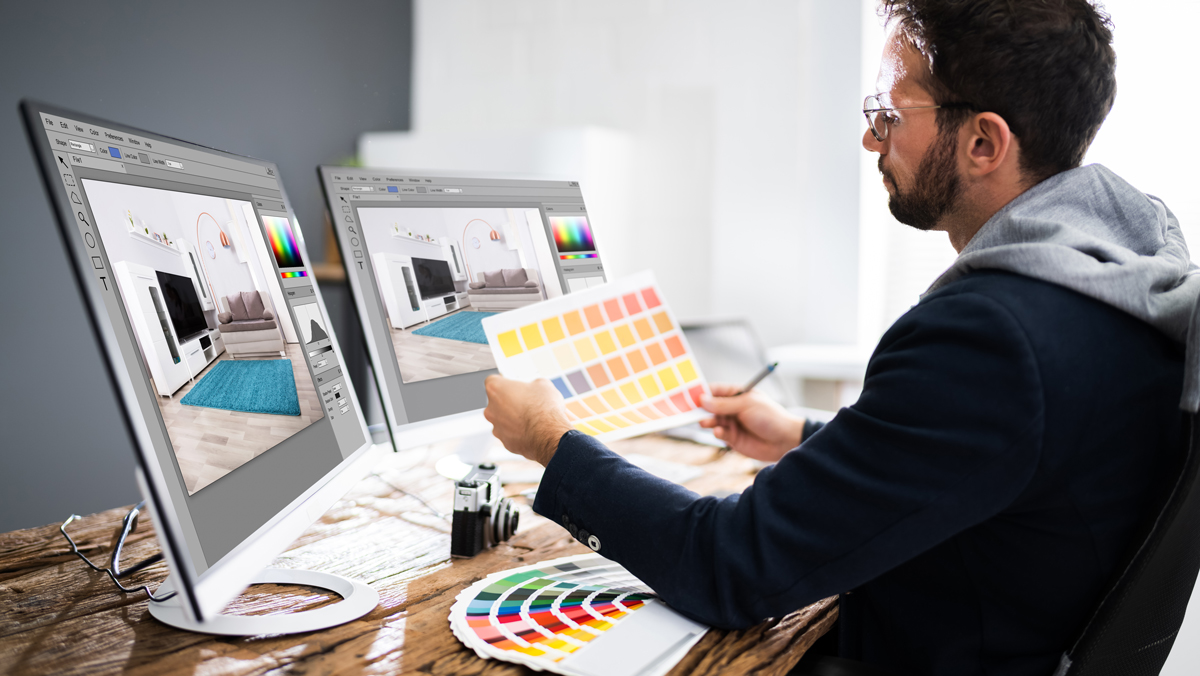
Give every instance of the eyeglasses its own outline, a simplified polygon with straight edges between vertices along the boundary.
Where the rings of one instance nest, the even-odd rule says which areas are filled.
[[[881,95],[876,94],[865,97],[863,105],[863,113],[867,120],[869,128],[876,140],[882,143],[888,136],[889,124],[894,121],[894,116],[888,115],[893,111],[904,110],[975,107],[968,103],[962,102],[954,102],[940,105],[900,107],[887,107],[882,105]]]

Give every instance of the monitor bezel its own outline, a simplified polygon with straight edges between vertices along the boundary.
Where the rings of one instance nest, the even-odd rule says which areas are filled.
[[[35,100],[24,99],[18,104],[26,134],[54,215],[80,297],[84,300],[88,326],[104,357],[103,366],[108,382],[118,395],[115,400],[122,415],[122,421],[133,443],[138,484],[153,516],[155,530],[171,574],[167,584],[181,596],[184,612],[197,623],[218,615],[225,605],[253,582],[254,578],[369,471],[380,454],[373,444],[354,387],[346,387],[362,431],[364,443],[203,572],[197,572],[181,527],[181,518],[169,498],[164,468],[160,464],[148,431],[149,422],[142,416],[130,369],[123,367],[125,361],[102,297],[92,279],[90,259],[74,222],[74,210],[55,163],[57,159],[46,137],[41,113],[93,124],[250,163],[272,170],[279,184],[281,200],[290,219],[299,225],[274,163],[205,146]],[[301,229],[295,228],[309,277],[315,279]],[[342,353],[335,330],[330,330],[331,342],[340,360]],[[330,316],[318,289],[315,299],[325,317]],[[116,301],[124,311],[124,303],[118,293]],[[127,310],[123,319],[131,333]]]
[[[426,420],[399,424],[391,392],[380,373],[374,372],[374,378],[384,416],[396,452],[411,449],[452,438],[492,433],[492,425],[483,417],[483,407]],[[363,329],[364,339],[373,368],[395,368],[399,378],[398,365],[377,344],[367,320],[366,297],[358,276],[349,269],[352,259],[351,252],[343,241],[340,229],[333,227],[334,239],[354,303],[356,318]],[[326,216],[332,224],[335,204],[329,173],[346,169],[336,165],[320,165],[317,170],[326,209]],[[395,170],[401,174],[408,175],[407,171]],[[370,277],[374,279],[373,269]]]

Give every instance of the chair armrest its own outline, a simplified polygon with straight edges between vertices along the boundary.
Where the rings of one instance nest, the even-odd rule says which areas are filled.
[[[469,289],[478,289],[485,288],[486,284],[483,282],[470,282],[468,285]]]
[[[525,282],[523,286],[527,288],[536,288],[539,286],[538,282],[530,280],[526,282]]]
[[[271,310],[264,310],[262,317],[263,319],[270,320],[274,319],[275,315]]]
[[[232,320],[232,312],[222,312],[218,314],[218,319],[221,324],[229,324]]]

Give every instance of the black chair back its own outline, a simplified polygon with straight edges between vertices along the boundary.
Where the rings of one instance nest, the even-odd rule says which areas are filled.
[[[1196,481],[1200,475],[1200,422],[1195,414],[1185,413],[1186,450],[1182,459],[1182,468],[1144,538],[1118,579],[1105,596],[1074,645],[1063,657],[1054,676],[1155,676],[1159,674],[1177,636],[1200,569],[1200,491]]]

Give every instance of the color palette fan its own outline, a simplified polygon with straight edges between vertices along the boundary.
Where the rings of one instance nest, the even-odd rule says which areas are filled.
[[[667,673],[705,633],[708,628],[674,612],[620,565],[595,553],[561,558],[490,575],[460,593],[448,616],[454,636],[483,658],[495,658],[542,670],[577,676],[655,676]]]
[[[677,321],[666,304],[651,272],[643,273],[484,319],[482,324],[500,373],[507,377],[528,382],[539,377],[549,378],[566,400],[566,407],[574,428],[607,442],[687,424],[709,415],[699,408],[701,397],[710,393]]]

